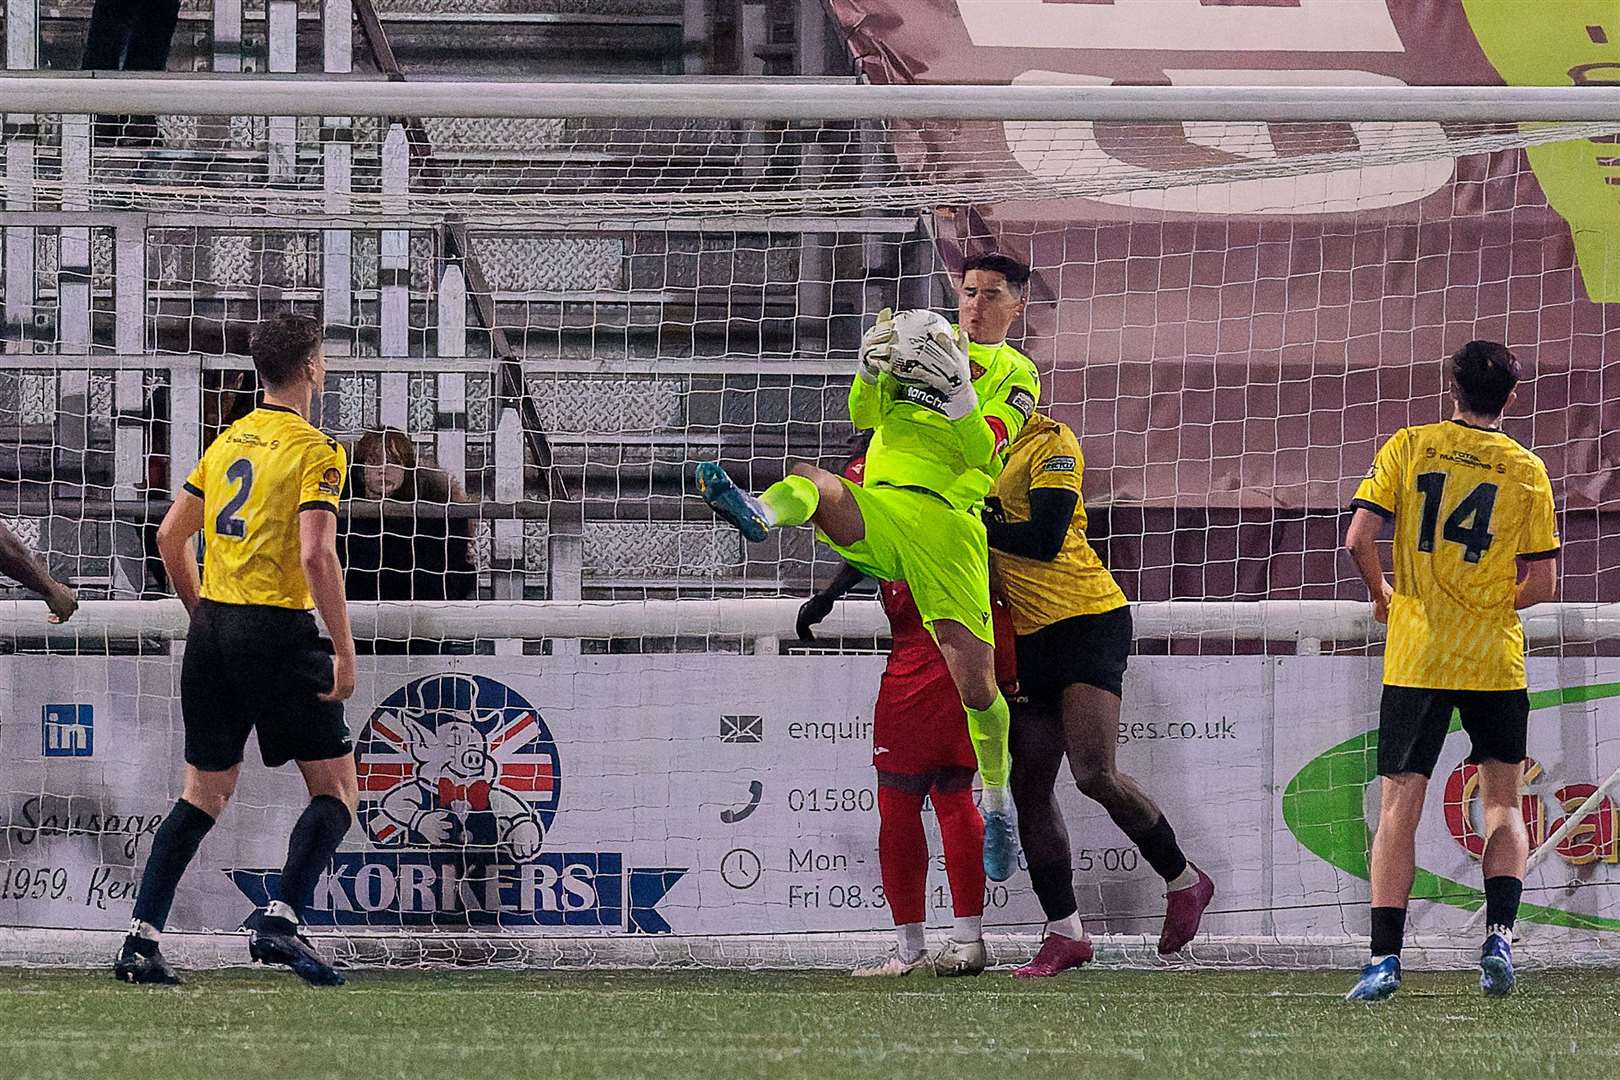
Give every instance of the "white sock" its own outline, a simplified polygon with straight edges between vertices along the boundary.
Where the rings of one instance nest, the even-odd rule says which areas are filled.
[[[907,961],[911,961],[924,954],[926,947],[923,922],[896,925],[895,929],[901,958]]]
[[[959,916],[954,919],[952,934],[952,940],[961,943],[970,943],[982,940],[982,916]]]
[[[1008,788],[1004,786],[993,786],[985,785],[982,792],[982,808],[986,813],[999,812],[1004,813],[1007,805],[1008,797]]]
[[[1370,964],[1373,966],[1377,966],[1394,954],[1386,954],[1384,955],[1375,955],[1370,958]]]
[[[298,924],[299,920],[296,911],[289,905],[279,900],[269,901],[265,908],[266,915]]]
[[[1199,879],[1198,870],[1189,862],[1180,875],[1168,883],[1167,887],[1168,891],[1177,891],[1191,887],[1197,884]]]
[[[128,935],[155,942],[160,940],[160,932],[150,924],[142,920],[133,919],[128,930]]]
[[[1083,939],[1083,927],[1077,913],[1073,913],[1062,919],[1050,921],[1045,924],[1045,934],[1049,935],[1053,934],[1078,941]]]

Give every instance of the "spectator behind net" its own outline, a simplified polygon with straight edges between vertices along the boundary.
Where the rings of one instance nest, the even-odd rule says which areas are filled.
[[[459,484],[443,471],[419,465],[412,442],[403,431],[387,428],[366,433],[355,446],[346,496],[349,500],[348,531],[343,539],[347,589],[350,600],[459,600],[469,598],[477,584],[472,554],[472,519],[449,517],[439,508],[470,501]],[[354,501],[381,502],[374,512],[354,513]]]
[[[162,71],[166,69],[180,8],[179,0],[96,0],[93,7],[81,64],[82,70]],[[159,140],[156,117],[152,115],[97,116],[96,133],[98,138],[132,146],[156,146]]]

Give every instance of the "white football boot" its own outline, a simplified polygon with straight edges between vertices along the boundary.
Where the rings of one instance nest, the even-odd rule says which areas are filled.
[[[850,974],[854,977],[860,978],[875,977],[902,977],[929,966],[930,959],[926,951],[920,953],[912,960],[903,959],[897,946],[882,959],[857,966]]]
[[[936,975],[942,977],[978,976],[988,967],[988,955],[986,947],[982,939],[969,942],[960,942],[953,939],[947,942],[934,959],[933,966]]]

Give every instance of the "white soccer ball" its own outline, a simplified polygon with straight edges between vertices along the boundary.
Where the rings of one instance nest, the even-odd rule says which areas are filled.
[[[904,380],[915,366],[921,350],[928,341],[932,333],[941,332],[948,337],[953,336],[952,324],[943,316],[928,309],[907,309],[894,314],[892,323],[895,333],[895,340],[892,349],[892,371],[896,377]]]

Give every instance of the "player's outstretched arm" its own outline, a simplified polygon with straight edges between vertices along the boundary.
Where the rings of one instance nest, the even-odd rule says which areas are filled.
[[[166,574],[189,615],[196,608],[200,595],[200,583],[192,538],[202,529],[204,510],[203,500],[188,490],[181,489],[160,525],[157,536],[157,543]]]
[[[1515,599],[1515,610],[1521,609],[1551,600],[1557,595],[1557,558],[1553,557],[1526,561],[1526,577],[1519,582]]]
[[[969,339],[965,330],[958,329],[955,338],[944,334],[931,334],[933,348],[924,351],[913,372],[945,396],[945,415],[951,426],[966,464],[973,468],[986,468],[1013,443],[1032,414],[1039,397],[1039,382],[1033,370],[1014,370],[980,395],[972,383]]]
[[[44,598],[51,611],[51,622],[65,622],[76,611],[78,604],[74,589],[51,577],[45,564],[7,528],[0,526],[0,572],[15,580]]]
[[[813,628],[829,615],[834,603],[866,579],[866,575],[847,563],[829,584],[800,606],[796,623],[796,631],[799,641],[815,641]]]
[[[1366,507],[1357,506],[1345,536],[1344,547],[1350,554],[1373,599],[1376,622],[1387,623],[1389,604],[1392,590],[1382,570],[1377,549],[1377,540],[1384,523],[1384,518]]]
[[[879,423],[893,395],[893,381],[884,377],[889,374],[896,334],[892,319],[892,309],[885,307],[879,314],[873,325],[863,336],[859,352],[860,365],[856,379],[852,382],[848,403],[852,424],[858,430],[872,430]]]
[[[324,701],[344,701],[354,692],[356,675],[355,646],[347,610],[342,571],[336,548],[337,520],[335,511],[323,506],[300,511],[299,518],[301,562],[311,594],[334,646],[334,685],[329,693],[321,695]]]

